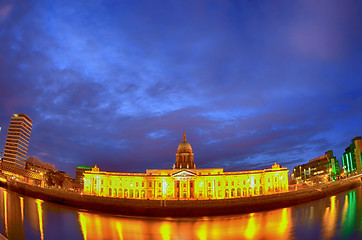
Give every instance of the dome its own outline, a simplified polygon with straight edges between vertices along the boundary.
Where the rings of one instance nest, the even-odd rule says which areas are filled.
[[[183,138],[183,142],[180,143],[177,150],[177,153],[192,153],[192,148],[190,144],[186,141],[186,134],[184,131]]]
[[[182,152],[185,153],[185,152],[188,153],[192,153],[192,148],[190,144],[186,141],[184,141],[180,143],[177,150],[178,153]]]

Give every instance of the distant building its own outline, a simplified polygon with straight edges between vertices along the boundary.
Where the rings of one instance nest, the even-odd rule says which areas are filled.
[[[304,182],[308,181],[317,182],[322,182],[336,180],[340,175],[340,170],[339,163],[335,156],[333,156],[333,150],[327,150],[324,155],[318,157],[311,160],[307,163],[294,167],[292,175],[292,180],[295,180],[297,182]]]
[[[347,176],[353,173],[361,173],[362,171],[362,141],[361,136],[359,136],[354,138],[350,141],[352,141],[351,145],[346,148],[345,151],[342,156],[342,160],[343,170],[344,172]]]
[[[92,170],[92,167],[84,166],[78,166],[76,169],[75,182],[80,184],[83,185],[84,185],[84,173],[85,171],[89,171]]]
[[[176,160],[173,169],[147,169],[145,173],[128,173],[100,171],[96,165],[91,171],[84,171],[84,193],[99,196],[140,199],[218,199],[237,198],[275,193],[288,191],[288,170],[275,163],[270,169],[247,171],[224,172],[223,168],[201,169],[196,169],[194,161],[194,155],[190,144],[186,141],[186,137],[184,132],[183,142],[179,144],[176,155]]]
[[[28,148],[32,126],[32,121],[25,113],[13,114],[10,123],[6,140],[4,153],[3,162],[16,165],[16,166],[21,168],[25,168]]]
[[[38,160],[37,158],[33,157],[29,157],[26,162],[26,166],[25,168],[32,171],[45,174],[45,173],[49,171],[49,170],[56,171],[56,169],[54,165],[52,164],[46,163]]]

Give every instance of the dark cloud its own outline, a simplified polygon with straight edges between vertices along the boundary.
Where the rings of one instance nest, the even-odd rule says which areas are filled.
[[[86,3],[70,1],[46,3],[6,1],[0,5],[0,124],[2,128],[0,146],[4,146],[8,124],[12,113],[25,112],[33,119],[34,123],[29,154],[73,174],[77,165],[98,165],[107,170],[132,171],[143,171],[147,168],[170,168],[174,162],[176,150],[185,129],[195,153],[197,167],[223,167],[228,170],[243,170],[269,167],[275,161],[289,168],[320,155],[332,148],[338,158],[354,136],[361,135],[361,77],[362,35],[360,30],[361,14],[361,3],[353,1],[342,2],[338,1],[251,2],[241,4],[229,1],[169,2],[146,1],[142,2],[92,1]]]

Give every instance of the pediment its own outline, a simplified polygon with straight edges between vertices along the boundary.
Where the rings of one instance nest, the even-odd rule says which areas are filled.
[[[194,177],[196,174],[192,172],[186,170],[183,170],[176,172],[171,175],[173,177]]]

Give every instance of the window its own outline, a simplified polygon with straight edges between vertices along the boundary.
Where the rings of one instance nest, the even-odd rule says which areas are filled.
[[[103,180],[102,178],[101,183],[103,186]]]
[[[149,182],[149,187],[152,187],[152,182]]]
[[[225,185],[228,186],[228,182],[227,180]]]
[[[159,187],[161,187],[161,183],[159,183]]]
[[[268,178],[268,182],[270,183],[270,178]]]
[[[211,183],[208,183],[208,187],[211,187]]]
[[[262,182],[261,178],[259,182],[262,183]]]
[[[220,181],[218,181],[218,186],[220,186]]]
[[[138,182],[136,182],[136,187],[138,187]]]
[[[234,186],[234,181],[232,181],[232,186]]]
[[[256,184],[256,179],[254,179],[254,184]]]

